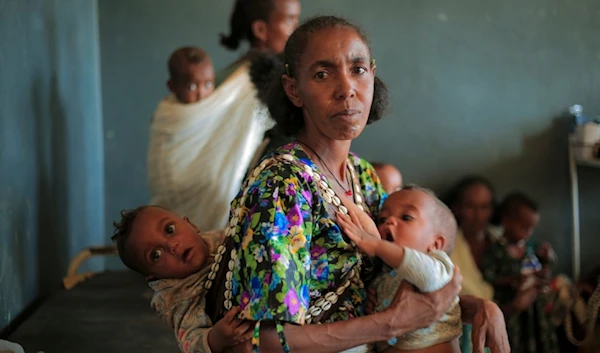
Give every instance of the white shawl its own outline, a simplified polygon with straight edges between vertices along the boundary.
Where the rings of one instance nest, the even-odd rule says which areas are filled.
[[[237,194],[250,163],[263,138],[264,133],[271,125],[266,108],[260,104],[255,95],[256,91],[250,79],[248,71],[248,63],[242,65],[234,72],[207,98],[195,104],[182,104],[172,95],[160,102],[153,118],[148,156],[148,179],[151,197],[151,203],[165,207],[182,216],[186,216],[203,230],[213,229],[225,227],[229,214],[230,202]]]

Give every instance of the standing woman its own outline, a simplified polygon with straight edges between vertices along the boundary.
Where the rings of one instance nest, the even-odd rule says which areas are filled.
[[[281,53],[289,36],[296,27],[300,13],[300,4],[298,0],[237,0],[231,18],[231,34],[221,37],[221,44],[234,51],[244,42],[248,42],[250,50],[216,77],[217,87],[213,94],[198,103],[183,105],[169,98],[161,101],[152,121],[148,165],[149,184],[152,203],[166,207],[179,214],[185,214],[202,229],[222,228],[226,226],[229,213],[230,202],[236,195],[255,154],[265,148],[261,144],[269,122],[267,110],[256,98],[256,90],[249,76],[249,52]],[[195,83],[190,83],[188,90],[199,90]]]

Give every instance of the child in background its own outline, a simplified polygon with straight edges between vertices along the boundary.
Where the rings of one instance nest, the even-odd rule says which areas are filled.
[[[443,203],[429,190],[415,186],[408,186],[389,195],[382,207],[377,222],[378,234],[370,234],[362,227],[357,215],[350,213],[350,217],[339,214],[339,221],[345,233],[367,255],[380,257],[387,266],[371,285],[376,289],[379,305],[375,310],[380,311],[390,305],[402,281],[406,280],[423,292],[433,292],[447,284],[453,277],[454,266],[448,254],[453,250],[457,227],[455,219],[448,207]],[[377,351],[389,353],[409,351],[413,352],[460,353],[460,349],[458,339],[462,332],[461,313],[457,297],[455,302],[448,312],[429,327],[412,332],[386,342],[377,343]]]
[[[390,194],[399,189],[402,185],[402,176],[399,170],[395,166],[388,164],[377,162],[372,163],[372,164],[379,178],[386,193]]]
[[[150,307],[173,329],[182,352],[196,352],[219,353],[241,342],[249,340],[252,334],[250,325],[234,318],[239,310],[235,307],[213,326],[211,321],[205,311],[205,282],[215,257],[214,252],[223,240],[224,235],[222,231],[202,232],[186,218],[181,218],[168,210],[155,206],[142,206],[136,209],[121,212],[122,220],[118,223],[114,223],[115,233],[112,239],[116,242],[120,258],[127,267],[145,276],[154,292]]]
[[[520,192],[513,192],[505,197],[501,204],[499,209],[503,230],[503,236],[498,242],[491,245],[486,252],[483,261],[483,273],[486,280],[494,285],[495,300],[500,306],[513,301],[518,291],[536,291],[543,294],[546,283],[550,277],[550,272],[556,256],[549,243],[535,244],[530,239],[539,222],[540,217],[537,205],[526,195]],[[546,304],[546,296],[541,296],[526,310],[506,318],[507,330],[512,351],[517,353],[558,352],[558,347],[555,327],[551,324],[549,316],[544,309]]]
[[[169,59],[168,66],[170,77],[167,83],[168,88],[175,96],[180,103],[185,104],[189,104],[198,102],[210,95],[214,90],[214,84],[215,78],[214,69],[210,57],[201,49],[194,47],[182,47],[173,52]]]

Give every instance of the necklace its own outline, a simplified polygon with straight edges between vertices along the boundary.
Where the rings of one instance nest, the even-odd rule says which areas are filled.
[[[345,195],[349,197],[353,195],[351,184],[349,189],[347,191],[346,189],[332,172],[324,161],[316,151],[310,146],[304,142],[302,142],[297,140],[295,141],[304,145],[310,149],[317,157],[325,167],[329,173],[334,179],[336,182],[345,193]]]

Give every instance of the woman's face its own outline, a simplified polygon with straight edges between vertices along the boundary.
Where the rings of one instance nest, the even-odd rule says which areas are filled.
[[[283,75],[284,87],[289,98],[298,107],[302,108],[305,122],[305,133],[312,135],[317,134],[331,140],[351,140],[360,135],[367,122],[373,98],[375,70],[371,65],[371,58],[368,46],[352,28],[338,27],[323,30],[310,35],[306,47],[297,64],[296,77],[292,78]]]
[[[298,23],[301,9],[299,0],[276,0],[275,3],[274,9],[270,15],[269,19],[266,23],[266,27],[265,46],[271,51],[275,53],[281,53],[284,51],[285,45],[289,37],[298,25]]]
[[[493,196],[491,191],[483,184],[473,184],[465,189],[462,194],[458,205],[454,208],[455,214],[462,230],[466,232],[479,232],[484,230],[488,225],[492,216],[493,210]]]

